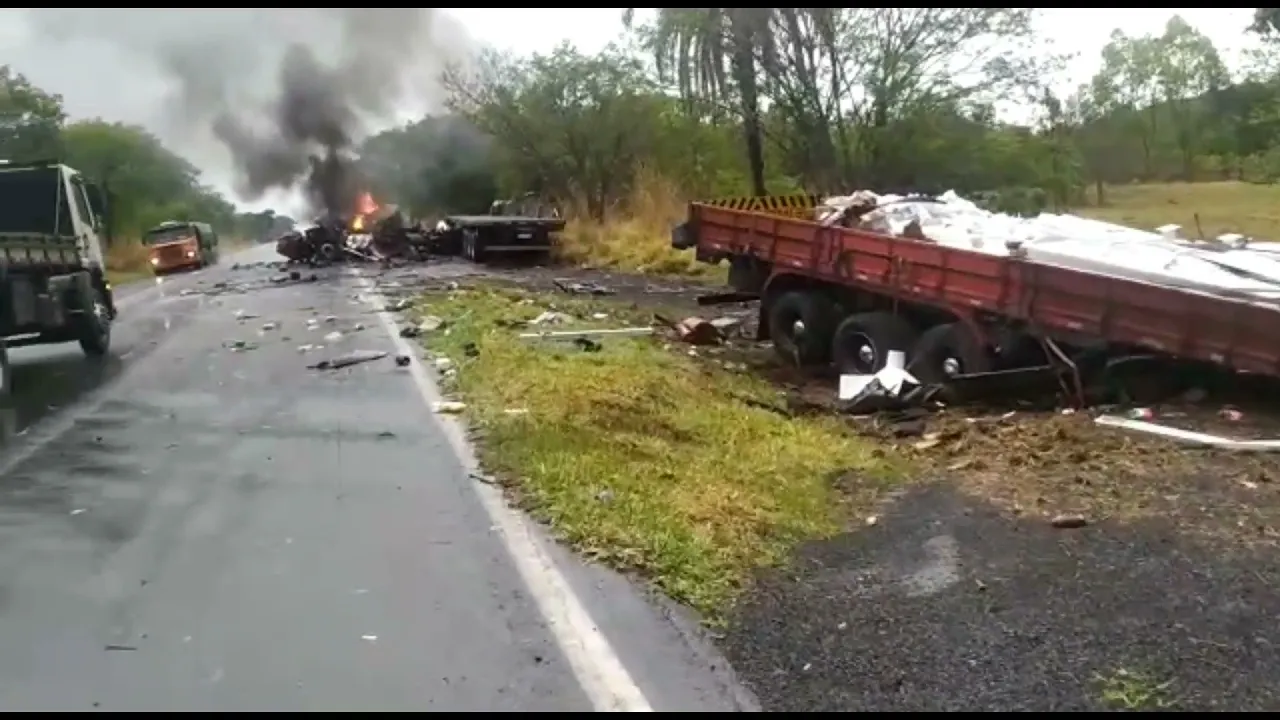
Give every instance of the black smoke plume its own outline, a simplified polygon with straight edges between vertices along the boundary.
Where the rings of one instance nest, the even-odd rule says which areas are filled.
[[[279,9],[28,9],[28,24],[43,41],[55,41],[67,50],[93,51],[95,42],[109,42],[117,68],[112,72],[128,90],[135,78],[160,77],[167,87],[160,105],[146,111],[166,144],[204,168],[224,168],[229,150],[235,189],[243,200],[255,200],[272,190],[303,190],[314,211],[349,215],[354,192],[363,184],[356,175],[355,152],[366,135],[395,123],[403,100],[419,113],[439,107],[438,75],[448,61],[465,57],[471,48],[469,36],[455,21],[433,9],[361,8]]]

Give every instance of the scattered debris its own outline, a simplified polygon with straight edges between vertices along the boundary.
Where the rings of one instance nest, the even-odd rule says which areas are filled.
[[[438,401],[433,404],[433,412],[440,414],[456,414],[464,411],[467,407],[465,403],[454,401]]]
[[[342,333],[337,331],[333,331],[326,334],[323,339],[329,342],[335,342],[340,341],[343,337]]]
[[[323,360],[307,367],[310,369],[325,370],[335,370],[380,359],[386,357],[389,353],[382,351],[357,351],[335,358]]]
[[[395,361],[397,367],[408,367],[411,362],[411,358],[407,355],[400,354],[396,356]]]
[[[604,329],[590,329],[559,331],[550,331],[522,333],[518,337],[526,339],[576,340],[582,338],[605,336],[634,337],[653,335],[653,327],[630,327],[628,328]]]
[[[569,294],[582,295],[605,296],[617,294],[613,289],[595,283],[587,282],[575,282],[563,279],[557,279],[552,282],[558,289]]]
[[[408,326],[401,329],[400,333],[401,337],[410,338],[418,337],[424,334],[434,332],[447,327],[446,321],[436,316],[428,315],[420,319],[416,325]]]
[[[1063,514],[1055,516],[1051,519],[1050,523],[1052,527],[1060,529],[1076,529],[1084,527],[1089,524],[1087,519],[1080,515]]]
[[[227,342],[223,342],[223,347],[228,349],[232,352],[244,352],[258,349],[259,346],[255,343],[239,340]]]
[[[1137,419],[1112,415],[1102,415],[1095,419],[1097,424],[1150,434],[1191,446],[1206,447],[1236,452],[1258,452],[1263,453],[1280,452],[1280,439],[1242,440],[1177,428]]]
[[[840,376],[838,394],[846,413],[857,414],[902,408],[927,403],[934,395],[938,388],[925,387],[912,375],[905,370],[905,355],[900,351],[888,351],[885,366],[874,374],[858,375],[845,374]]]
[[[573,320],[573,318],[567,314],[554,311],[545,311],[528,322],[529,325],[541,325],[558,324]]]

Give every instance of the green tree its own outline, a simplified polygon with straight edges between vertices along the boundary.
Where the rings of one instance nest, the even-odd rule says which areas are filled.
[[[0,65],[0,159],[16,162],[53,159],[60,154],[60,131],[66,116],[59,95],[47,93],[29,82],[26,77],[6,65]]]

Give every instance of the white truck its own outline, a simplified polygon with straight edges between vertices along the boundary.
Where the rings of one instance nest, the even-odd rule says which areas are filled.
[[[76,341],[90,358],[104,356],[108,351],[112,321],[116,314],[112,290],[106,277],[102,236],[106,231],[104,194],[69,166],[51,162],[17,164],[0,162],[0,398],[12,392],[12,372],[8,354],[9,348]]]

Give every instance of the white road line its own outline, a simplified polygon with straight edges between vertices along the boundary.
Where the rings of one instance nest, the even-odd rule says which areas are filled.
[[[537,541],[533,525],[523,514],[508,507],[500,490],[478,483],[471,483],[473,487],[572,669],[580,685],[597,712],[654,712],[650,704],[559,568]],[[371,304],[398,352],[411,358],[409,371],[423,400],[429,406],[442,399],[434,380],[424,368],[416,352],[400,334],[400,328],[372,281],[353,268],[363,300]],[[475,470],[477,463],[461,423],[453,418],[436,415],[437,419],[464,468]]]

